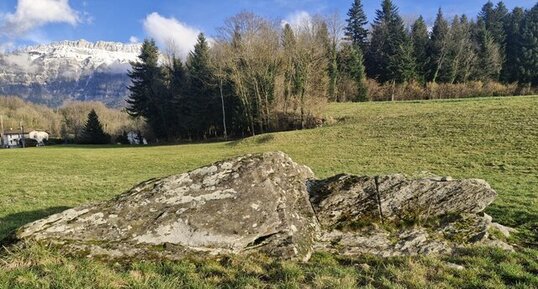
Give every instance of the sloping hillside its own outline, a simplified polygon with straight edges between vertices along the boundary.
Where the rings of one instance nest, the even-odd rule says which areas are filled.
[[[155,288],[179,287],[196,288],[245,288],[354,288],[359,285],[379,288],[410,287],[473,288],[538,287],[538,158],[538,97],[515,97],[431,102],[332,104],[326,114],[336,120],[335,124],[318,129],[262,135],[234,142],[154,147],[56,147],[0,151],[1,164],[8,164],[0,176],[0,238],[22,224],[79,204],[107,199],[148,178],[179,173],[229,156],[252,152],[281,150],[287,153],[296,161],[310,166],[320,178],[338,173],[371,174],[400,172],[411,174],[427,171],[441,175],[482,178],[488,181],[500,195],[488,211],[500,223],[515,227],[521,232],[511,241],[519,243],[518,251],[514,253],[488,249],[472,249],[457,256],[435,258],[429,257],[382,259],[367,256],[357,259],[340,258],[319,253],[307,264],[275,261],[262,256],[245,260],[230,258],[208,261],[190,260],[174,263],[139,262],[117,265],[66,257],[53,250],[35,246],[0,256],[0,288],[25,288],[53,286],[57,288],[80,287],[120,288],[124,287]]]

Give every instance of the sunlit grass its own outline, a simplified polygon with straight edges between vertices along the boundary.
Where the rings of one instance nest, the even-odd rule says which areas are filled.
[[[496,221],[520,229],[517,241],[521,247],[536,247],[538,242],[538,97],[513,97],[450,101],[352,104],[331,104],[326,115],[338,121],[335,125],[310,130],[269,134],[232,142],[154,147],[52,147],[21,150],[0,150],[0,238],[23,224],[79,204],[108,199],[149,178],[179,173],[231,156],[247,153],[279,150],[287,153],[296,161],[310,166],[319,177],[327,177],[336,173],[375,174],[400,172],[412,174],[424,171],[461,178],[484,178],[498,191],[499,197],[487,211]],[[34,256],[30,250],[15,253],[11,258],[27,258],[29,265],[16,266],[8,271],[0,260],[0,286],[11,288],[57,287],[62,288],[106,287],[163,288],[210,288],[222,283],[230,288],[241,287],[262,288],[275,282],[281,288],[352,288],[356,286],[391,287],[423,287],[440,288],[463,287],[476,288],[480,287],[501,288],[505,286],[538,287],[537,250],[530,249],[517,253],[482,250],[471,251],[451,261],[464,263],[466,270],[458,271],[448,268],[445,261],[434,258],[343,260],[319,254],[308,265],[270,260],[252,262],[235,260],[223,270],[221,263],[189,261],[163,264],[135,263],[125,268],[93,261],[67,258],[40,248]],[[236,272],[242,266],[252,267],[253,273],[241,274]],[[356,262],[371,264],[368,272],[356,266]],[[39,265],[44,260],[60,260],[58,264]],[[317,261],[331,264],[316,266]],[[73,277],[67,277],[69,270],[73,272]]]

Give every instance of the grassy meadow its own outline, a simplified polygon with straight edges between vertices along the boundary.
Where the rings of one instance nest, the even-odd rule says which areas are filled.
[[[181,262],[153,262],[111,263],[63,256],[54,250],[37,245],[22,250],[14,249],[0,253],[0,288],[357,288],[538,288],[538,97],[511,97],[440,101],[398,102],[392,103],[331,104],[326,111],[327,117],[334,120],[334,124],[311,130],[267,134],[231,142],[166,146],[131,147],[111,146],[105,147],[61,146],[41,148],[0,150],[0,239],[21,225],[77,205],[108,199],[149,178],[180,173],[228,157],[248,153],[280,150],[287,153],[297,162],[310,166],[320,179],[342,172],[368,175],[398,172],[416,174],[424,171],[461,178],[481,178],[487,180],[500,195],[487,210],[496,222],[517,228],[519,232],[511,241],[517,244],[515,253],[485,248],[470,249],[455,256],[394,258],[384,259],[368,256],[347,259],[318,252],[309,263],[281,262],[262,256],[241,259],[232,257],[208,260],[185,260]],[[456,269],[454,264],[462,265],[465,269]]]

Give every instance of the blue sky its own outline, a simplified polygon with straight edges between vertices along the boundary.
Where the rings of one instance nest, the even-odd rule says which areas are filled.
[[[85,39],[91,41],[103,40],[125,42],[142,39],[149,36],[159,38],[159,30],[177,30],[189,34],[202,31],[211,36],[226,18],[244,10],[251,11],[271,19],[288,19],[301,13],[318,14],[338,13],[344,17],[353,0],[259,0],[255,1],[241,0],[0,0],[0,48],[11,49],[24,45],[50,42],[55,41]],[[486,0],[431,0],[427,1],[411,0],[394,0],[403,17],[412,18],[422,15],[431,22],[438,8],[442,7],[447,16],[464,13],[474,18]],[[363,0],[369,20],[373,18],[381,0]],[[529,0],[509,0],[504,3],[511,9],[516,6],[529,8],[537,2]]]

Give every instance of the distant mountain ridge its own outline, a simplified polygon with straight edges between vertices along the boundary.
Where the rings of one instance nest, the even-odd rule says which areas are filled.
[[[124,100],[128,93],[127,87],[130,83],[126,73],[130,66],[130,61],[136,61],[142,44],[128,44],[102,41],[94,42],[80,41],[64,41],[43,45],[31,46],[4,54],[0,54],[0,95],[14,95],[35,103],[45,104],[53,107],[60,106],[65,100],[91,100],[100,101],[110,106],[119,107],[124,105]]]

